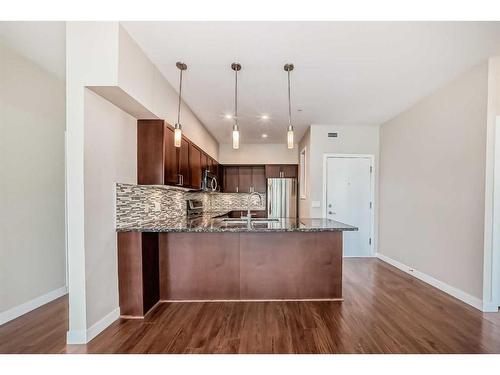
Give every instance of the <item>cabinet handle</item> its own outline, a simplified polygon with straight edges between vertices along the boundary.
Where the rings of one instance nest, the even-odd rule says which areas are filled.
[[[236,187],[236,191],[238,194],[239,190],[238,186],[236,186]]]

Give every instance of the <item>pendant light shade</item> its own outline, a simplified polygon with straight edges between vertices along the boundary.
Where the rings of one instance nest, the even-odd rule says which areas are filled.
[[[241,69],[241,64],[235,62],[231,64],[231,68],[235,73],[235,91],[234,98],[235,102],[234,107],[234,115],[233,117],[235,122],[234,123],[232,131],[232,145],[233,149],[239,149],[240,138],[240,134],[238,124],[237,101],[237,97],[238,91],[237,93],[238,79],[238,73]]]
[[[234,126],[233,124],[232,139],[232,145],[233,149],[239,149],[239,138],[240,138],[238,126],[236,123]]]
[[[291,125],[288,129],[287,134],[287,145],[288,149],[293,149],[294,147],[294,131],[292,126]]]
[[[182,81],[183,71],[188,69],[186,64],[181,62],[176,62],[176,66],[180,71],[179,89],[178,106],[178,111],[177,122],[174,127],[174,146],[177,147],[181,147],[182,133],[182,126],[180,120],[181,104],[182,98],[181,93],[182,95]]]
[[[293,149],[294,147],[294,130],[291,119],[291,91],[290,76],[290,72],[294,69],[294,65],[290,63],[284,65],[284,69],[287,73],[288,83],[288,112],[289,118],[287,132],[287,145],[288,149]]]

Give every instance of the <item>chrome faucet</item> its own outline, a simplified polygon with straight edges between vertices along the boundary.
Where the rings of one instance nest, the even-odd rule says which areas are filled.
[[[250,194],[248,198],[248,202],[247,215],[248,225],[250,225],[251,219],[251,200],[254,195],[257,195],[259,198],[259,205],[262,206],[262,195],[258,192],[255,191],[251,193]]]

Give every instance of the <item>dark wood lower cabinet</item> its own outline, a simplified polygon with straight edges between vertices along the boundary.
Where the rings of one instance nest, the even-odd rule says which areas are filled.
[[[143,317],[159,300],[159,260],[158,233],[124,232],[118,233],[118,260],[119,294],[120,312],[122,316],[135,317]]]
[[[342,232],[302,233],[293,233],[240,233],[240,299],[246,300],[263,299],[342,299]]]
[[[342,232],[246,233],[160,233],[160,300],[239,300],[284,299],[321,299],[334,300],[342,298]]]
[[[121,315],[125,317],[143,317],[159,300],[278,300],[282,299],[301,300],[342,300],[342,232],[281,232],[267,233],[263,232],[241,233],[156,233],[122,232],[118,234],[118,256],[120,304]]]
[[[160,299],[165,300],[202,300],[225,299],[239,299],[239,254],[237,250],[239,246],[239,238],[237,234],[219,233],[160,233]]]

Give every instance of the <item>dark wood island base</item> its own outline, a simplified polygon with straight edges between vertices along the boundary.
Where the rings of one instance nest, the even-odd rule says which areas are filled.
[[[122,317],[142,317],[159,301],[250,301],[273,300],[342,300],[342,231],[313,231],[309,232],[207,232],[156,233],[118,232],[118,249],[120,308]]]

